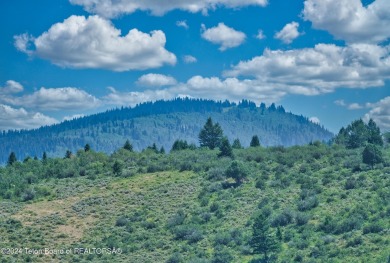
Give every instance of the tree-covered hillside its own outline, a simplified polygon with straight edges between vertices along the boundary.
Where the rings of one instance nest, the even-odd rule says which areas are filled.
[[[238,104],[227,102],[218,102],[207,100],[183,99],[179,98],[171,101],[159,101],[140,104],[133,108],[121,108],[65,122],[55,125],[27,131],[7,131],[0,134],[0,162],[5,164],[10,152],[14,152],[20,160],[28,156],[41,158],[44,151],[51,157],[64,156],[67,150],[74,152],[88,143],[96,150],[108,153],[112,153],[128,139],[132,142],[135,150],[139,151],[155,143],[159,148],[164,147],[167,151],[171,149],[173,142],[179,138],[198,145],[197,137],[204,122],[210,117],[221,125],[227,137],[231,140],[238,138],[244,146],[248,146],[253,135],[259,136],[261,145],[266,146],[274,146],[278,145],[287,146],[305,144],[315,140],[326,141],[332,139],[332,134],[321,126],[311,122],[305,117],[286,112],[281,105],[277,107],[273,104],[268,107],[263,104],[257,106],[252,102],[245,100]]]
[[[111,155],[97,152],[89,144],[64,158],[25,159],[22,163],[10,155],[8,166],[0,168],[0,256],[3,262],[142,262],[193,263],[318,262],[364,262],[385,263],[390,261],[390,152],[387,144],[375,139],[377,132],[368,133],[365,125],[353,130],[365,136],[358,137],[359,147],[352,148],[343,142],[353,142],[356,138],[353,132],[344,134],[346,140],[328,145],[317,141],[304,146],[280,147],[261,147],[253,135],[251,147],[242,148],[237,141],[232,144],[221,133],[217,124],[209,120],[203,127],[200,136],[203,147],[195,148],[184,141],[177,141],[173,151],[167,154],[153,146],[141,152],[134,152],[130,141],[125,143]],[[364,161],[366,149],[375,147],[380,158],[374,163]],[[213,138],[218,140],[215,148]]]

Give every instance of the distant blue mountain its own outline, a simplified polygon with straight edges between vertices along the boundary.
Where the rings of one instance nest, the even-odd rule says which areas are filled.
[[[234,103],[199,99],[178,98],[173,100],[142,103],[134,107],[123,107],[92,115],[32,130],[10,131],[0,133],[0,162],[5,163],[11,151],[15,152],[18,159],[22,160],[28,156],[40,158],[45,151],[49,156],[64,156],[67,150],[74,152],[82,148],[88,143],[94,150],[111,153],[123,145],[128,138],[135,149],[139,151],[155,143],[159,148],[163,147],[169,152],[174,141],[180,139],[198,145],[198,134],[209,116],[223,128],[224,133],[231,141],[238,138],[243,146],[248,146],[253,135],[258,135],[262,146],[289,146],[306,144],[314,140],[329,141],[334,135],[320,125],[310,122],[307,117],[296,115],[286,112],[283,107],[273,104],[268,107],[263,103],[258,106],[251,101],[243,100],[238,104]]]

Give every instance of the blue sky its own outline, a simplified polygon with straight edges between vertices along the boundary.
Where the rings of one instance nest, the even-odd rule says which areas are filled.
[[[259,102],[282,104],[288,111],[306,116],[335,132],[357,118],[374,119],[383,130],[390,130],[390,30],[390,2],[386,0],[367,1],[353,0],[314,0],[296,1],[274,0],[185,0],[178,1],[142,0],[40,0],[39,5],[30,0],[5,0],[0,2],[0,130],[34,128],[124,105],[132,106],[144,101],[174,98],[178,96],[236,101],[247,99]]]

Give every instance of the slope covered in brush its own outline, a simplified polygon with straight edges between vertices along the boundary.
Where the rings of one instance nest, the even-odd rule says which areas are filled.
[[[66,158],[31,159],[24,162],[15,162],[5,167],[0,167],[0,240],[1,256],[4,262],[108,262],[185,262],[224,263],[237,262],[250,263],[262,261],[266,254],[270,262],[388,262],[390,255],[389,244],[390,186],[390,159],[388,146],[378,148],[383,155],[382,161],[373,165],[363,163],[364,147],[349,149],[341,145],[327,145],[316,142],[309,145],[288,147],[252,147],[244,149],[233,149],[231,158],[220,156],[220,149],[201,148],[190,150],[176,150],[164,155],[152,149],[136,152],[122,148],[109,156],[87,147]],[[8,253],[7,248],[66,249],[71,253],[51,255],[27,254],[24,249],[19,253]],[[93,252],[92,248],[121,249],[121,253]],[[86,253],[79,253],[78,248],[91,249]],[[261,237],[266,237],[270,242],[263,242]]]

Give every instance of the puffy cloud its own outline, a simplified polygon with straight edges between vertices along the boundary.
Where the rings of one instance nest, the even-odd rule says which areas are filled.
[[[147,90],[140,92],[119,92],[110,86],[109,90],[111,91],[109,94],[102,98],[103,102],[107,105],[131,106],[134,106],[139,103],[147,101],[154,101],[162,99],[167,100],[175,98],[175,94],[168,89],[156,90]]]
[[[236,47],[242,44],[245,40],[246,36],[243,32],[237,31],[234,29],[227,26],[223,23],[219,23],[216,27],[211,27],[213,28],[206,29],[204,25],[202,25],[202,30],[205,30],[204,31],[201,36],[205,39],[215,44],[220,45],[219,51],[225,51],[226,49]]]
[[[3,94],[17,93],[22,92],[24,88],[23,87],[21,84],[13,80],[8,80],[5,85],[4,87],[0,87],[0,95]]]
[[[299,23],[295,22],[291,22],[291,23],[285,25],[282,30],[276,33],[275,36],[276,39],[280,39],[282,41],[286,44],[288,44],[292,43],[293,40],[297,38],[300,34],[298,31]]]
[[[68,121],[84,117],[86,115],[82,114],[74,114],[76,115],[67,116],[63,117],[63,121]]]
[[[71,87],[59,88],[45,88],[43,87],[37,91],[31,94],[26,95],[17,97],[14,96],[0,97],[0,100],[12,105],[18,106],[22,106],[28,108],[44,110],[62,110],[83,109],[87,109],[96,107],[100,105],[100,101],[95,97],[89,94],[82,90],[75,88]]]
[[[35,41],[34,40],[34,38],[30,35],[26,33],[20,35],[14,36],[14,45],[16,48],[16,49],[29,55],[31,55],[32,52],[29,50],[31,47],[31,42]]]
[[[333,102],[336,104],[336,105],[344,107],[347,106],[347,105],[344,100],[337,100]]]
[[[386,97],[376,103],[368,104],[368,106],[372,109],[362,118],[367,122],[370,118],[374,120],[381,129],[383,131],[390,131],[390,97]]]
[[[176,56],[165,49],[166,38],[164,32],[159,30],[153,31],[149,34],[141,32],[136,29],[130,30],[127,35],[121,37],[121,31],[115,28],[112,23],[97,16],[91,16],[87,18],[80,16],[71,16],[62,23],[58,23],[54,25],[46,32],[34,39],[26,37],[25,35],[15,36],[15,45],[17,49],[31,55],[46,59],[57,65],[62,67],[79,68],[97,68],[117,71],[140,70],[160,67],[166,64],[172,65],[176,63]],[[28,49],[29,44],[35,47],[35,49]]]
[[[347,108],[351,110],[356,110],[364,108],[364,106],[359,105],[361,104],[355,103],[351,103]]]
[[[225,76],[231,77],[246,76],[252,77],[264,83],[264,85],[281,88],[290,93],[309,95],[316,95],[331,92],[340,87],[353,88],[365,88],[383,86],[385,80],[390,78],[390,58],[389,54],[390,46],[382,47],[374,45],[362,44],[357,44],[345,47],[341,47],[331,44],[319,44],[312,48],[308,48],[284,51],[280,50],[265,50],[262,56],[255,57],[248,61],[243,61],[232,67],[232,69],[224,72]]]
[[[263,32],[263,30],[258,30],[258,34],[256,36],[257,39],[261,40],[266,38],[266,37]]]
[[[234,78],[221,79],[218,77],[212,77],[208,78],[200,76],[194,76],[183,83],[179,83],[173,86],[160,89],[152,89],[136,92],[119,92],[112,88],[108,88],[111,92],[102,99],[106,105],[129,105],[133,106],[140,102],[149,101],[154,101],[160,99],[170,99],[178,97],[182,97],[201,98],[219,100],[226,100],[226,99],[237,102],[245,98],[252,100],[258,103],[263,102],[275,102],[285,95],[287,95],[285,91],[264,85],[260,82],[256,80],[241,80]]]
[[[189,55],[185,55],[183,58],[183,60],[186,64],[195,63],[197,62],[197,58],[196,58],[193,56]]]
[[[277,101],[286,94],[285,92],[276,88],[267,86],[261,82],[256,80],[240,80],[236,78],[231,78],[221,79],[217,77],[210,77],[210,78],[199,76],[194,76],[187,81],[186,83],[175,88],[177,94],[186,95],[193,97],[220,100],[228,99],[232,101],[239,101],[245,98],[258,102],[273,102]]]
[[[19,109],[8,106],[9,105],[0,104],[0,130],[27,129],[37,128],[41,126],[54,124],[59,122],[55,119],[38,112],[35,113],[26,111],[24,108],[19,108]]]
[[[200,12],[207,14],[208,10],[213,10],[221,6],[229,8],[237,8],[251,5],[258,6],[265,6],[268,0],[193,0],[168,1],[154,0],[114,0],[116,1],[108,0],[70,0],[70,3],[83,6],[85,10],[91,13],[95,13],[105,17],[109,17],[110,18],[132,13],[138,10],[145,11],[149,11],[154,15],[162,15],[172,10],[178,9],[191,12],[193,13]]]
[[[187,20],[182,20],[184,21],[177,21],[176,24],[178,27],[182,27],[186,29],[189,29],[189,27],[186,21]]]
[[[318,117],[312,116],[314,117],[310,117],[309,120],[310,121],[313,123],[318,124],[320,124],[320,119]]]
[[[390,1],[386,0],[376,0],[367,6],[363,6],[361,0],[306,0],[304,3],[303,18],[312,22],[314,28],[325,30],[329,32],[337,38],[344,40],[350,43],[364,42],[365,43],[378,43],[384,41],[390,37],[390,30],[388,30],[388,26],[390,23]]]
[[[336,104],[336,105],[344,107],[350,110],[355,110],[362,109],[366,107],[368,107],[368,105],[361,105],[357,103],[352,103],[348,104],[343,100],[337,100],[333,102]]]
[[[174,85],[177,83],[176,79],[170,76],[168,76],[160,74],[154,74],[150,73],[142,76],[137,80],[137,84],[141,86],[152,87],[157,87]]]

